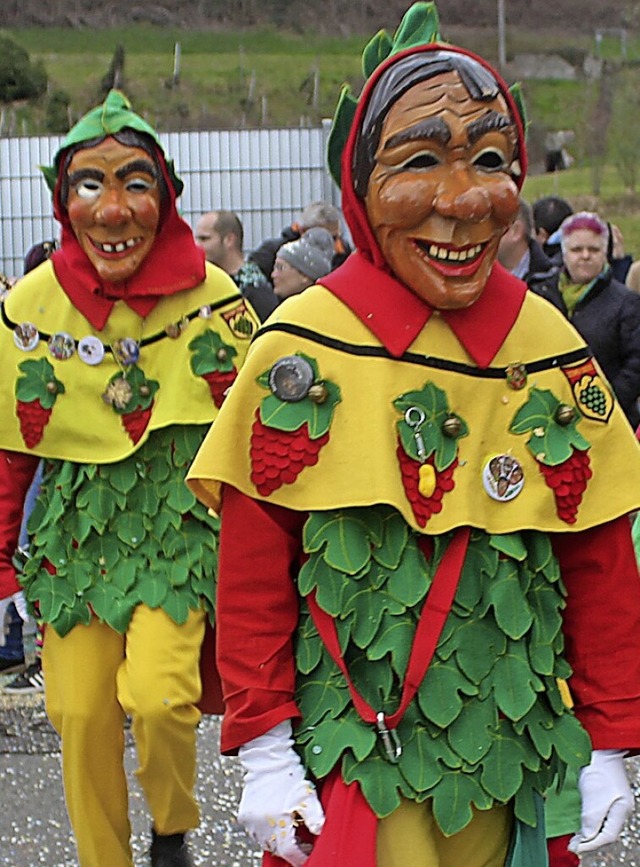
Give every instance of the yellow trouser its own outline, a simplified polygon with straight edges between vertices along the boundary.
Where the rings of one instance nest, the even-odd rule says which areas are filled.
[[[379,821],[377,836],[377,867],[455,867],[504,867],[508,852],[513,824],[512,807],[497,806],[487,811],[474,811],[473,819],[462,831],[448,838],[439,830],[432,813],[430,801],[419,803],[403,800],[401,806],[389,816]]]
[[[199,810],[193,795],[196,773],[196,730],[201,714],[195,706],[201,695],[199,655],[204,633],[205,612],[191,612],[185,625],[177,625],[161,610],[138,605],[125,636],[96,619],[75,627],[63,639],[51,628],[46,628],[42,660],[46,689],[46,704],[48,716],[61,737],[63,775],[66,804],[76,841],[80,867],[132,867],[126,774],[123,766],[125,713],[131,716],[139,763],[137,773],[151,813],[154,827],[159,834],[175,834],[198,826]]]

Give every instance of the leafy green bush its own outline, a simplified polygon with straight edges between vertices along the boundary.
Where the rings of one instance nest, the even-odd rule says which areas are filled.
[[[42,60],[32,63],[27,51],[7,37],[0,36],[0,102],[6,103],[21,99],[33,99],[42,95],[47,87],[47,76]]]
[[[64,134],[70,129],[69,110],[71,100],[70,96],[65,90],[57,89],[51,93],[47,100],[45,110],[45,124],[47,132],[54,134]]]

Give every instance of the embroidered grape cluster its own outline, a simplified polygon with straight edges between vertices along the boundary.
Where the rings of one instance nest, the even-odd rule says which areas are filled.
[[[593,384],[586,387],[581,393],[579,397],[580,402],[596,414],[602,416],[606,415],[606,397],[600,388]]]

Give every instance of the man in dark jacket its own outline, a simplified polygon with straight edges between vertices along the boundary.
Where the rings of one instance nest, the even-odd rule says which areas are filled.
[[[640,394],[640,296],[614,278],[607,257],[609,230],[607,224],[594,213],[580,212],[569,217],[560,226],[563,266],[552,283],[533,287],[537,293],[548,299],[566,315],[588,343],[634,429],[640,424],[638,401]]]
[[[518,213],[512,225],[501,238],[498,250],[498,261],[515,276],[527,283],[528,287],[536,291],[548,283],[553,282],[558,270],[544,252],[541,246],[533,236],[533,222],[531,206],[524,200],[520,199]]]

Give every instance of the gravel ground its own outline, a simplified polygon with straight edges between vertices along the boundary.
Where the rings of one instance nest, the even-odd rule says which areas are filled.
[[[15,867],[73,867],[77,863],[63,800],[60,773],[59,740],[45,716],[42,696],[12,696],[0,694],[0,773],[3,808],[0,812],[0,864]],[[260,857],[234,820],[234,810],[239,797],[240,769],[237,760],[217,755],[219,718],[207,717],[202,720],[199,731],[199,772],[197,792],[202,814],[201,826],[190,836],[194,863],[211,867],[259,867]],[[583,859],[582,867],[640,866],[640,759],[631,759],[627,766],[637,799],[637,808],[619,842]],[[130,810],[133,833],[132,842],[136,867],[148,865],[147,851],[150,824],[143,797],[133,774],[135,763],[134,746],[128,738],[125,759],[130,779]],[[11,678],[0,676],[0,685]]]

